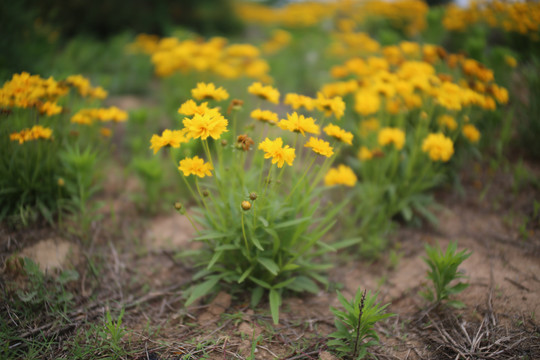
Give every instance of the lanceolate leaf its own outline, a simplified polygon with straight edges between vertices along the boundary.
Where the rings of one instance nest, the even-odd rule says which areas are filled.
[[[206,295],[215,287],[218,282],[220,278],[216,276],[210,279],[209,279],[202,283],[195,286],[191,292],[189,297],[185,304],[185,306],[189,306],[190,305],[196,300],[201,297]]]
[[[275,289],[271,289],[269,295],[270,308],[272,317],[274,324],[278,324],[279,322],[279,310],[281,303],[281,297],[280,293],[276,290]]]

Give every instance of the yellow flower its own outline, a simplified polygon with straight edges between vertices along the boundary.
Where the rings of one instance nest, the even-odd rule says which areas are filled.
[[[507,65],[508,65],[513,68],[515,68],[517,65],[517,60],[513,57],[509,55],[505,55],[504,59]]]
[[[367,90],[361,90],[356,93],[355,98],[355,111],[360,114],[365,116],[370,115],[375,113],[379,110],[380,104],[380,99],[377,93]]]
[[[54,102],[47,101],[40,106],[39,110],[41,114],[45,114],[48,116],[52,116],[61,113],[62,109],[62,107],[58,105]]]
[[[283,119],[277,124],[281,129],[286,130],[293,132],[299,132],[305,136],[305,132],[311,133],[316,135],[320,134],[320,127],[315,124],[315,120],[310,117],[305,117],[294,112],[293,114],[287,114],[287,120]]]
[[[187,118],[182,121],[187,131],[187,136],[190,138],[200,138],[205,141],[210,136],[214,139],[219,139],[222,133],[227,131],[228,121],[221,115],[217,109],[212,109],[201,115],[197,113],[191,119]]]
[[[359,151],[358,154],[358,158],[361,160],[369,160],[373,158],[373,153],[367,147],[363,146],[362,146]]]
[[[319,110],[324,111],[326,116],[335,115],[336,119],[340,119],[344,114],[345,108],[345,104],[340,96],[337,96],[332,98],[328,98],[319,92],[315,101],[316,106]]]
[[[107,137],[107,138],[111,136],[112,132],[111,129],[105,127],[101,127],[103,128],[100,128],[100,133],[103,137]]]
[[[272,103],[279,104],[279,99],[280,95],[279,91],[271,86],[264,86],[259,82],[255,82],[248,88],[248,92]]]
[[[213,170],[212,164],[203,162],[205,161],[197,156],[192,157],[194,158],[186,158],[180,161],[178,169],[183,172],[183,176],[195,175],[203,178],[206,176],[212,176],[211,170]]]
[[[101,100],[106,98],[108,94],[108,92],[100,86],[99,86],[90,90],[89,94],[92,98],[101,99]]]
[[[98,109],[98,118],[102,121],[106,121],[123,122],[127,120],[128,116],[127,112],[120,109],[115,106],[113,106],[108,108]]]
[[[155,155],[162,147],[169,146],[175,148],[179,148],[181,143],[185,143],[188,142],[188,138],[185,135],[187,130],[174,130],[172,131],[167,129],[163,131],[161,136],[154,134],[150,141],[151,144],[150,149],[153,149]]]
[[[191,90],[192,95],[195,99],[200,100],[208,99],[220,101],[222,100],[226,100],[229,96],[228,92],[224,89],[222,87],[216,88],[214,84],[210,83],[206,84],[201,82],[197,84],[197,87]]]
[[[271,111],[267,110],[256,109],[251,112],[250,116],[255,119],[263,122],[267,122],[273,125],[277,124],[278,120],[278,115],[275,113]]]
[[[307,96],[302,95],[294,93],[288,93],[285,98],[284,103],[291,106],[295,111],[301,107],[304,107],[305,109],[310,111],[313,110],[315,100]]]
[[[378,141],[379,145],[384,146],[392,143],[397,150],[401,150],[403,148],[405,141],[405,134],[402,130],[397,128],[386,127],[381,129],[378,135]]]
[[[350,145],[352,145],[353,134],[344,130],[337,126],[332,124],[328,124],[323,130],[328,136],[334,137],[334,138]]]
[[[369,118],[371,119],[362,120],[360,123],[359,131],[361,136],[364,137],[370,133],[370,132],[378,130],[380,126],[378,119],[374,118]]]
[[[315,152],[326,157],[330,157],[334,154],[333,149],[328,142],[325,141],[321,139],[313,138],[315,137],[310,137],[309,141],[303,146],[310,148]]]
[[[449,160],[452,156],[454,152],[453,143],[451,139],[447,137],[442,133],[432,133],[427,136],[424,140],[422,144],[422,151],[428,153],[429,157],[434,161],[441,161],[445,162]]]
[[[272,164],[277,163],[278,168],[281,168],[285,162],[291,167],[295,157],[295,148],[290,148],[287,144],[284,148],[282,138],[278,138],[273,141],[267,138],[259,144],[258,148],[265,152],[264,158],[267,159],[272,158]]]
[[[470,124],[465,124],[463,127],[462,132],[463,134],[470,142],[475,143],[479,141],[480,137],[481,136],[479,131],[474,125]]]
[[[452,130],[452,131],[456,129],[458,125],[454,118],[449,115],[445,114],[440,116],[439,115],[438,122],[440,126],[444,126],[450,130]]]
[[[20,145],[28,141],[42,139],[50,139],[52,135],[52,129],[44,127],[40,125],[36,125],[29,129],[24,129],[17,133],[17,132],[10,134],[10,141],[18,141]]]
[[[31,136],[30,129],[24,129],[19,132],[17,132],[10,134],[10,140],[13,141],[17,141],[20,143],[18,144],[22,144],[26,141],[32,140]]]
[[[81,75],[71,75],[66,78],[66,82],[71,85],[77,88],[78,91],[80,95],[84,97],[88,96],[91,92],[92,90],[91,85],[89,80]]]
[[[198,105],[191,99],[187,100],[189,101],[184,102],[178,110],[178,113],[183,115],[190,116],[197,114],[203,115],[205,112],[209,110],[207,101],[201,104],[202,105]]]
[[[344,165],[340,165],[336,168],[332,168],[326,173],[324,180],[325,186],[342,185],[352,187],[356,184],[357,178],[353,171],[350,167]]]

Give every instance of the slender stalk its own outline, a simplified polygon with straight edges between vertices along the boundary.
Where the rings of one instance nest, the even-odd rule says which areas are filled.
[[[361,319],[363,314],[363,310],[365,301],[366,294],[366,290],[364,290],[359,308],[359,313],[358,322],[356,330],[356,336],[354,350],[353,355],[353,359],[356,359],[358,352],[358,348],[360,337]]]
[[[202,141],[204,150],[205,150],[207,156],[212,167],[213,168],[215,169],[213,161],[209,147],[207,138],[206,139]]]
[[[303,180],[309,171],[316,159],[316,156],[313,156],[312,160],[300,178],[296,183],[292,190],[291,190],[289,194],[286,198],[284,202],[284,204],[287,203],[287,202],[299,185]]]
[[[183,179],[191,195],[195,200],[196,201],[198,206],[200,207],[201,206],[201,202],[198,197],[195,193],[193,189],[189,183],[186,178],[186,176],[182,176]]]
[[[209,196],[215,209],[216,209],[222,225],[223,226],[225,227],[226,223],[221,211],[218,206],[216,201],[213,195],[212,196],[212,192],[208,191]]]
[[[188,220],[194,229],[197,233],[199,235],[200,235],[200,231],[191,217],[188,213],[187,210],[184,210],[182,214],[185,215]]]
[[[272,171],[274,167],[274,164],[272,164],[268,172],[268,174],[266,179],[266,183],[264,187],[264,190],[262,194],[264,197],[266,194],[267,189],[270,182],[270,178]]]
[[[233,110],[234,114],[233,115],[233,125],[231,137],[231,141],[235,142],[235,137],[237,133],[237,113],[239,113],[235,110]]]
[[[251,260],[249,243],[248,243],[246,234],[245,230],[244,219],[244,213],[242,210],[241,215],[241,220],[242,232],[246,248],[248,256],[248,259]]]
[[[198,179],[196,178],[195,180],[196,188],[201,199],[205,209],[208,216],[211,220],[215,228],[219,228],[214,218],[211,214],[212,214],[209,209],[206,203],[204,196],[203,196],[198,183]]]

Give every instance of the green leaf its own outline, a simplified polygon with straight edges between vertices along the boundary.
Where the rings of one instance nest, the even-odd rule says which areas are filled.
[[[253,243],[259,250],[264,251],[264,249],[257,238],[254,236],[252,236],[251,239]]]
[[[424,205],[420,204],[415,204],[415,207],[418,212],[422,214],[422,216],[426,219],[433,225],[438,225],[438,218],[435,216],[434,216],[432,212],[427,209]]]
[[[466,289],[469,285],[470,284],[464,283],[459,283],[454,286],[448,289],[448,293],[451,294],[456,294],[461,292]]]
[[[277,284],[272,288],[277,289],[279,289],[285,287],[296,280],[296,278],[294,277],[286,280]]]
[[[254,268],[253,265],[246,270],[244,272],[238,280],[238,281],[236,282],[241,283],[250,275]]]
[[[18,295],[22,302],[29,302],[36,297],[37,293],[37,291],[32,291],[28,292],[18,292]]]
[[[404,206],[401,210],[401,214],[402,214],[404,219],[408,222],[410,222],[413,216],[413,214],[411,208],[408,206]]]
[[[291,263],[282,267],[282,271],[290,271],[295,270],[301,267],[297,264]]]
[[[297,225],[310,220],[312,218],[310,217],[301,217],[303,218],[295,219],[291,220],[280,223],[274,226],[275,229],[280,229]]]
[[[271,289],[269,295],[270,308],[272,317],[274,324],[278,324],[279,322],[279,309],[281,305],[281,294],[277,291],[275,289]]]
[[[223,253],[223,251],[217,251],[219,252],[215,252],[208,264],[207,269],[210,270],[218,260],[221,256]]]
[[[237,248],[239,247],[233,244],[225,244],[223,245],[219,245],[213,250],[218,251],[235,250],[239,249]]]
[[[262,223],[264,227],[268,227],[269,223],[264,217],[260,216],[258,216],[259,221],[261,221],[261,223]]]
[[[204,296],[210,292],[215,286],[218,282],[219,281],[219,277],[214,277],[210,279],[209,279],[202,283],[194,287],[193,288],[189,297],[185,304],[186,307],[190,305],[196,300],[201,297]]]
[[[309,278],[304,276],[299,276],[295,279],[296,280],[292,282],[286,287],[294,291],[301,292],[306,291],[317,294],[319,290],[319,288],[315,282]]]
[[[267,283],[262,280],[256,278],[252,276],[250,276],[249,279],[256,283],[258,285],[262,287],[267,289],[271,289],[271,286]]]
[[[278,265],[271,259],[267,258],[258,258],[258,262],[261,264],[269,271],[274,275],[276,275],[279,273],[280,269]]]
[[[262,297],[264,293],[264,289],[261,287],[256,287],[252,292],[251,301],[251,305],[252,307],[256,307],[262,298]]]
[[[204,240],[216,239],[226,237],[230,235],[231,234],[228,234],[220,232],[213,232],[194,238],[193,240],[197,241]]]
[[[65,270],[59,275],[57,279],[60,284],[64,285],[72,281],[78,280],[79,278],[79,274],[77,271],[73,270]]]
[[[356,238],[352,238],[343,240],[333,243],[332,244],[332,245],[334,248],[339,250],[347,247],[355,245],[360,243],[363,239],[362,237],[354,237]]]
[[[448,305],[457,309],[460,309],[465,307],[465,304],[462,302],[458,300],[451,300],[447,302]]]

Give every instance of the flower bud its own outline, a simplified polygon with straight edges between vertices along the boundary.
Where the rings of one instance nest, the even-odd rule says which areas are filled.
[[[207,190],[203,190],[202,193],[203,197],[208,197],[209,196],[209,192]]]
[[[59,185],[57,186],[63,187],[65,184],[65,182],[63,178],[58,178],[57,184]]]
[[[257,198],[257,193],[253,192],[252,191],[249,195],[249,198],[253,201],[255,201]]]
[[[241,206],[244,211],[246,211],[250,210],[252,205],[251,204],[249,201],[242,201]]]
[[[227,140],[223,139],[222,141],[221,139],[221,144],[223,147],[227,146],[228,143]]]
[[[182,204],[179,202],[175,202],[174,206],[176,210],[180,211],[182,208]]]

